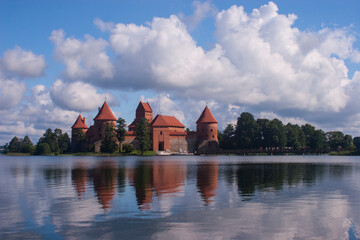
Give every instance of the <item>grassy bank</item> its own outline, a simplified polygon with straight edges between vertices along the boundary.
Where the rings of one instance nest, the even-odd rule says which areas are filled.
[[[327,154],[329,155],[336,156],[358,156],[360,155],[360,151],[339,151],[335,152],[331,152]]]

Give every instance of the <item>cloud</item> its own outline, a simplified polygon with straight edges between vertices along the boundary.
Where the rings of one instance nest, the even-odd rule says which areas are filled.
[[[173,116],[175,116],[181,123],[185,119],[183,111],[181,111],[179,106],[172,100],[171,99],[169,94],[162,93],[160,94],[155,96],[151,98],[146,98],[143,96],[141,96],[141,101],[145,102],[149,102],[154,112],[154,117],[158,114]]]
[[[112,22],[105,22],[98,18],[95,18],[93,22],[95,26],[101,30],[102,32],[109,31],[114,28],[114,23]]]
[[[55,57],[60,61],[64,62],[65,66],[65,69],[63,73],[64,77],[71,80],[92,79],[100,79],[100,81],[105,81],[113,77],[114,73],[114,68],[105,50],[108,44],[104,39],[96,39],[89,35],[85,35],[85,40],[81,41],[72,37],[65,38],[65,32],[62,30],[54,30],[49,38],[55,45]]]
[[[198,1],[194,1],[192,4],[195,9],[194,13],[192,15],[185,17],[179,16],[186,25],[190,31],[195,29],[204,19],[210,16],[214,16],[217,12],[217,10],[216,6],[209,1],[202,2]]]
[[[76,118],[79,112],[64,110],[53,103],[51,98],[49,89],[43,85],[35,85],[30,92],[30,96],[25,97],[26,102],[24,102],[12,108],[0,110],[1,119],[0,120],[0,142],[4,143],[9,142],[16,134],[19,138],[28,134],[33,142],[36,143],[39,137],[44,133],[46,129],[50,128],[52,129],[59,128],[66,132],[70,133],[70,129]]]
[[[354,102],[359,102],[359,96],[355,93],[360,81],[355,75],[350,79],[346,62],[359,62],[359,50],[355,48],[356,34],[349,28],[323,28],[318,31],[304,31],[293,26],[298,17],[294,14],[279,14],[277,5],[271,1],[247,14],[242,6],[234,6],[218,12],[210,1],[202,2],[194,1],[195,12],[187,18],[173,15],[167,18],[155,18],[150,22],[142,25],[105,22],[98,18],[93,21],[100,30],[110,32],[109,40],[96,39],[86,34],[84,41],[71,37],[66,38],[63,30],[52,31],[50,39],[55,45],[55,56],[66,65],[63,74],[64,81],[82,82],[103,88],[126,90],[152,90],[159,94],[157,101],[163,101],[173,95],[176,100],[172,100],[179,108],[175,107],[176,111],[183,112],[185,124],[192,124],[202,109],[190,110],[196,104],[210,100],[216,104],[217,109],[211,109],[217,114],[218,122],[234,122],[240,111],[249,111],[256,115],[271,113],[282,119],[298,123],[305,121],[324,126],[328,128],[346,123],[355,117],[359,108]],[[205,19],[216,12],[215,23],[215,46],[207,50],[197,44],[188,31]],[[72,104],[65,104],[68,100],[55,99],[59,105],[71,109]],[[106,51],[111,51],[111,60]],[[185,110],[183,106],[190,106]]]
[[[110,45],[118,55],[115,64],[117,71],[116,77],[113,82],[118,88],[126,86],[136,89],[153,89],[172,92],[179,96],[201,100],[211,98],[222,103],[253,106],[264,109],[271,108],[275,111],[286,109],[299,109],[305,111],[323,111],[338,112],[345,108],[350,98],[345,88],[350,82],[344,60],[353,56],[354,36],[344,29],[323,29],[318,32],[303,32],[292,26],[297,17],[293,14],[287,15],[278,14],[278,8],[274,3],[270,3],[255,10],[250,14],[245,13],[243,7],[233,6],[216,14],[216,37],[218,42],[213,49],[206,51],[195,42],[189,34],[184,24],[175,15],[168,18],[155,18],[146,26],[117,24],[110,34]]]
[[[51,88],[51,96],[54,102],[62,108],[68,110],[79,111],[77,112],[95,110],[104,102],[105,98],[110,102],[114,101],[114,97],[110,94],[102,94],[98,93],[96,88],[91,85],[90,84],[78,81],[77,82],[65,83],[62,80],[58,79],[53,84]]]
[[[24,95],[26,91],[26,84],[22,82],[20,82],[14,79],[2,79],[0,75],[0,110],[7,109],[9,109],[19,104],[23,98]]]
[[[10,50],[5,51],[3,57],[0,62],[0,63],[6,71],[15,74],[21,78],[36,77],[43,75],[46,65],[45,60],[43,55],[35,55],[33,52],[24,50],[18,46],[15,46],[15,48]]]

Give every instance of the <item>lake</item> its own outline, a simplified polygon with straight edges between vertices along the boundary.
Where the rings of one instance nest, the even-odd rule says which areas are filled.
[[[130,157],[48,156],[0,156],[0,239],[197,239],[360,239],[360,157],[318,156],[188,156]]]

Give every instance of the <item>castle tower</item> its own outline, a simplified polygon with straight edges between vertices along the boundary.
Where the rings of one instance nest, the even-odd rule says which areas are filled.
[[[153,113],[152,108],[151,108],[149,103],[144,103],[140,101],[140,102],[136,110],[136,117],[134,121],[129,125],[129,131],[133,131],[135,130],[135,126],[137,122],[138,121],[143,118],[145,118],[147,119],[149,123],[151,123],[153,119]]]
[[[76,138],[79,136],[75,133],[80,130],[81,131],[85,134],[88,129],[88,127],[85,122],[85,116],[84,119],[80,113],[77,119],[72,127],[72,142],[79,140]]]
[[[208,107],[206,106],[196,123],[197,125],[197,136],[199,141],[201,142],[205,140],[210,141],[217,141],[218,143],[218,138],[217,129],[218,131],[217,125],[217,121],[213,115]]]
[[[99,112],[98,113],[94,119],[94,139],[95,141],[100,140],[104,137],[104,131],[105,125],[107,122],[111,123],[114,127],[115,129],[117,119],[116,118],[112,112],[109,106],[106,101],[105,101],[101,108],[99,108]]]

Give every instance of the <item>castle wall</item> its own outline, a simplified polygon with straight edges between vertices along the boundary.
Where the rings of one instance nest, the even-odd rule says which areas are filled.
[[[154,127],[151,132],[152,146],[153,151],[170,151],[170,133],[169,128],[163,127]]]
[[[186,135],[186,140],[188,148],[188,152],[191,153],[195,153],[195,152],[197,149],[197,136],[196,132],[190,132],[192,133],[188,133],[187,137]]]
[[[188,152],[188,144],[185,138],[185,136],[181,136],[183,137],[176,137],[172,138],[169,140],[170,150],[172,152],[178,152],[182,153],[184,152]]]

